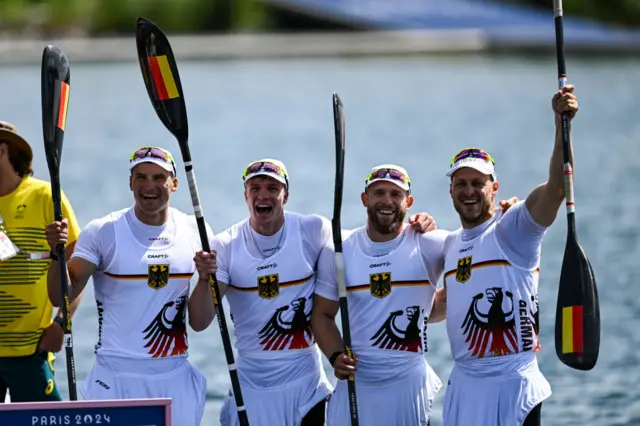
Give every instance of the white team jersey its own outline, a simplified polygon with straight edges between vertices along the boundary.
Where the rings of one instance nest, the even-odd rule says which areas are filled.
[[[240,355],[248,355],[254,358],[285,358],[301,351],[310,351],[315,343],[310,324],[314,279],[314,265],[304,256],[302,231],[300,215],[286,212],[285,217],[285,237],[282,247],[271,256],[265,259],[253,256],[246,245],[252,241],[246,234],[251,232],[248,220],[238,223],[225,232],[228,236],[229,258],[225,260],[228,266],[227,277],[218,276],[221,281],[228,280],[229,287],[226,294],[235,328],[236,347]]]
[[[344,237],[343,246],[349,318],[353,350],[359,357],[358,384],[396,378],[417,355],[421,357],[426,350],[426,329],[437,284],[442,272],[442,252],[446,231],[436,231],[420,235],[406,225],[391,252],[374,257],[364,252],[364,246],[373,244],[367,236],[365,227],[357,229]],[[318,280],[315,293],[332,300],[338,300],[334,253],[331,247],[323,252],[318,265]]]
[[[143,244],[132,230],[132,226],[145,226],[135,219],[132,208],[117,211],[88,225],[88,234],[78,241],[74,255],[86,259],[100,266],[93,277],[99,322],[99,338],[96,348],[96,354],[141,359],[187,356],[188,342],[185,321],[191,278],[195,271],[194,254],[201,246],[193,217],[171,208],[169,223],[155,228],[156,236],[148,239],[162,244]],[[114,239],[108,243],[109,236]]]
[[[447,289],[446,322],[453,357],[456,362],[474,361],[481,358],[498,357],[531,351],[535,352],[539,349],[538,330],[538,299],[539,257],[533,256],[527,267],[517,266],[506,253],[506,248],[499,238],[499,233],[513,236],[525,246],[528,240],[540,241],[542,236],[528,237],[525,227],[513,220],[524,214],[524,204],[510,208],[508,221],[500,222],[506,217],[500,210],[491,220],[484,224],[475,238],[464,238],[462,229],[452,233],[446,244],[445,265],[445,282]],[[500,367],[494,364],[497,372]]]

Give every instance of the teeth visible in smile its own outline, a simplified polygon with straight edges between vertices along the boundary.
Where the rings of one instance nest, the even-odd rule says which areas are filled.
[[[392,210],[380,209],[377,211],[382,214],[388,215],[393,214],[393,211]]]
[[[475,200],[465,200],[464,199],[463,204],[468,205],[476,204],[479,201]]]

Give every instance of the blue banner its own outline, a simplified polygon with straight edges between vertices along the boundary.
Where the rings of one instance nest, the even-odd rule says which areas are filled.
[[[139,406],[66,408],[61,404],[50,403],[52,408],[44,409],[40,408],[36,410],[27,407],[20,409],[18,404],[13,404],[12,409],[0,411],[0,425],[23,426],[78,425],[85,426],[89,425],[94,426],[98,425],[111,426],[166,426],[165,406]]]

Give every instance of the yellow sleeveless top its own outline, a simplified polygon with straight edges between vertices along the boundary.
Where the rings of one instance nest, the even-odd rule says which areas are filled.
[[[31,254],[48,253],[50,249],[46,240],[44,232],[47,225],[54,221],[51,183],[31,177],[25,177],[13,192],[0,198],[0,211],[2,226],[13,243],[20,249],[20,253],[9,259],[0,262],[0,357],[11,357],[34,355],[43,330],[52,323],[53,309],[47,294],[47,272],[50,263],[49,259],[30,258]],[[80,232],[80,228],[72,208],[66,196],[62,194],[63,217],[68,219],[69,227],[69,242],[75,242]]]

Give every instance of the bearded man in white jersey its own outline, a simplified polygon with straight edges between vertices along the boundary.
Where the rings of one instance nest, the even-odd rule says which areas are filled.
[[[428,424],[431,404],[442,383],[423,357],[426,350],[426,327],[438,281],[443,271],[442,252],[448,232],[440,230],[419,234],[403,223],[407,211],[413,204],[410,179],[405,169],[397,165],[387,164],[374,167],[365,182],[365,189],[361,196],[362,205],[367,209],[367,226],[343,233],[343,249],[348,297],[349,319],[354,359],[344,354],[344,347],[335,319],[339,306],[335,253],[331,243],[322,252],[318,264],[312,325],[318,344],[330,362],[338,379],[344,379],[355,372],[359,424],[369,426],[424,426]],[[327,426],[346,426],[351,424],[346,381],[340,380],[327,406]]]
[[[450,191],[454,206],[460,217],[462,228],[452,233],[445,243],[445,295],[447,331],[455,363],[448,385],[443,413],[445,426],[465,426],[473,424],[488,426],[540,426],[541,402],[551,395],[550,385],[538,368],[536,353],[540,347],[538,336],[538,282],[542,240],[547,228],[553,223],[565,195],[561,115],[566,112],[572,120],[579,109],[572,85],[568,85],[553,96],[551,105],[555,115],[555,143],[551,157],[548,180],[534,189],[523,202],[518,203],[505,212],[497,211],[494,202],[499,186],[493,158],[481,149],[471,148],[460,151],[453,159],[447,174],[451,179]]]
[[[130,187],[135,199],[134,206],[113,212],[88,224],[81,232],[72,258],[67,263],[70,301],[83,291],[89,278],[93,278],[98,313],[99,333],[94,367],[79,390],[86,400],[148,398],[171,398],[173,425],[200,426],[205,403],[206,379],[188,361],[188,344],[185,313],[189,309],[189,324],[194,331],[203,331],[212,320],[213,301],[208,281],[208,273],[215,273],[215,258],[201,252],[201,246],[195,218],[169,206],[171,195],[178,187],[174,160],[169,151],[156,147],[146,146],[137,150],[130,158]],[[59,265],[51,265],[48,275],[48,292],[53,306],[61,306]],[[46,237],[52,249],[59,243],[65,243],[68,237],[66,222],[54,222],[46,228]],[[201,274],[190,298],[190,280],[196,269],[196,263]],[[207,225],[209,235],[214,235]]]
[[[283,210],[289,196],[289,176],[283,162],[273,159],[263,159],[249,164],[243,173],[244,193],[250,216],[214,238],[212,245],[218,268],[217,273],[221,293],[226,295],[234,325],[236,340],[238,374],[249,420],[252,426],[325,426],[325,402],[332,390],[322,367],[320,353],[314,340],[310,322],[315,280],[314,270],[321,251],[331,236],[331,223],[324,217],[317,215],[301,215]],[[220,420],[221,426],[236,426],[238,422],[234,397],[230,392],[221,409]],[[415,228],[424,231],[432,225],[432,218],[424,213],[409,218]]]

